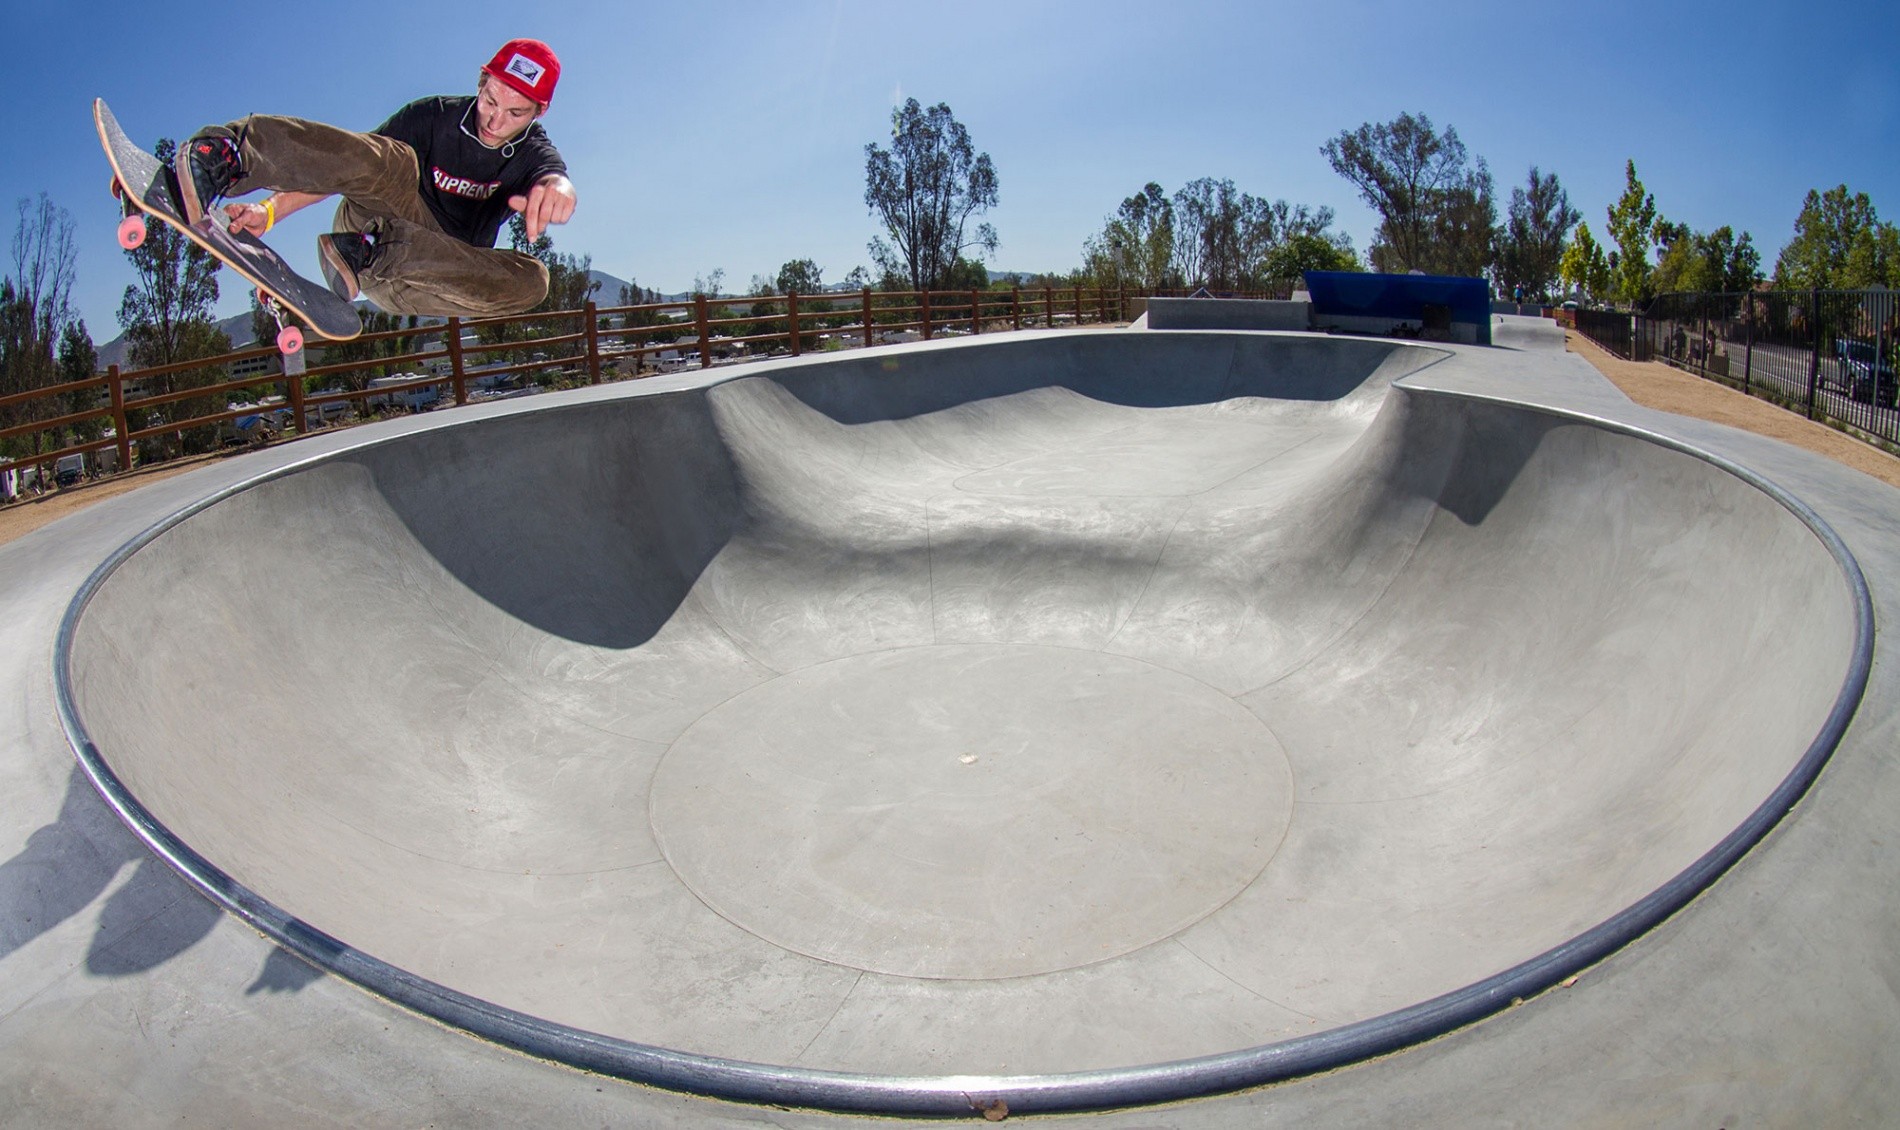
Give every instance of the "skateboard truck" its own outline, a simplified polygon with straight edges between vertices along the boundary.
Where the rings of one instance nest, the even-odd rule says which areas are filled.
[[[124,215],[117,229],[118,241],[123,248],[130,250],[138,248],[146,240],[147,228],[145,214],[132,202],[120,181],[115,176],[111,185],[112,196],[120,202]]]
[[[279,328],[275,341],[280,352],[283,356],[286,374],[304,372],[303,346],[304,342],[302,328],[292,321],[292,315],[275,297],[260,289],[255,289],[254,294],[260,306],[271,315]]]

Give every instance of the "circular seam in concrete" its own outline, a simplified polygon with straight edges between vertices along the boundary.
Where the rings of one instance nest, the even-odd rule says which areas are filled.
[[[1802,521],[1826,547],[1847,580],[1854,611],[1854,645],[1849,667],[1826,721],[1789,773],[1749,817],[1681,873],[1632,905],[1569,941],[1474,984],[1403,1009],[1306,1037],[1188,1060],[1107,1070],[1036,1076],[887,1076],[811,1070],[722,1059],[609,1038],[503,1008],[408,973],[314,929],[236,881],[180,840],[141,805],[113,772],[78,716],[73,690],[72,647],[79,620],[104,581],[133,553],[191,515],[264,481],[284,476],[351,448],[303,460],[226,488],[160,521],[113,552],[84,582],[62,616],[54,653],[55,702],[62,727],[86,774],[135,835],[209,897],[301,957],[401,1006],[531,1055],[656,1086],[736,1101],[894,1114],[968,1115],[1001,1098],[1016,1112],[1084,1110],[1165,1102],[1243,1089],[1335,1068],[1391,1052],[1461,1028],[1557,983],[1636,939],[1692,900],[1766,835],[1813,783],[1852,718],[1870,675],[1874,627],[1870,594],[1859,566],[1839,536],[1803,502],[1753,471],[1681,441],[1598,416],[1490,396],[1406,387],[1402,380],[1393,387],[1406,393],[1504,405],[1637,438],[1700,459],[1754,486]],[[361,446],[400,441],[401,436],[367,441]]]
[[[1235,700],[1188,676],[1128,657],[1029,644],[947,644],[869,653],[804,668],[749,689],[693,723],[661,760],[652,787],[648,818],[679,880],[724,919],[778,946],[826,962],[903,977],[985,980],[1049,973],[1109,960],[1174,935],[1220,908],[1259,876],[1284,838],[1292,813],[1291,768],[1271,731]]]

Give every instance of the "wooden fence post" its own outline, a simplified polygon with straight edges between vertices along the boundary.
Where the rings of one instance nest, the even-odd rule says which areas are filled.
[[[1022,330],[1021,301],[1021,293],[1020,284],[1013,283],[1011,294],[1012,326],[1014,330],[1018,331]]]
[[[1044,328],[1053,328],[1054,324],[1053,317],[1054,312],[1053,297],[1053,289],[1046,285],[1043,289]]]
[[[452,316],[447,319],[445,332],[446,336],[445,344],[450,358],[452,385],[455,402],[458,406],[467,404],[466,373],[463,351],[461,322],[459,317]]]
[[[799,342],[797,292],[793,290],[787,294],[788,308],[787,322],[790,339],[790,350],[793,357],[799,356],[801,351]]]
[[[710,368],[711,364],[708,305],[707,298],[704,294],[695,294],[694,299],[695,321],[697,330],[701,369]]]
[[[861,290],[862,315],[861,320],[864,347],[869,348],[873,343],[871,288],[867,286]]]
[[[601,362],[598,335],[598,319],[596,302],[589,300],[584,304],[585,338],[587,360],[590,384],[597,385],[601,383]]]
[[[115,427],[121,472],[131,471],[131,450],[130,431],[125,404],[124,390],[120,367],[115,363],[108,368],[111,404]]]
[[[931,340],[932,317],[930,299],[930,293],[927,288],[920,292],[920,313],[922,333],[922,339],[926,341]]]

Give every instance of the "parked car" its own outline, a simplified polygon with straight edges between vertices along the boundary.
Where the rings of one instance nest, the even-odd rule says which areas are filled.
[[[1876,342],[1841,335],[1835,341],[1835,350],[1843,387],[1855,401],[1874,402],[1892,408],[1900,399],[1900,383],[1888,357],[1881,353]]]
[[[290,425],[291,414],[288,408],[274,408],[234,418],[220,424],[218,434],[220,445],[226,447],[265,443],[275,439]]]
[[[63,488],[75,485],[85,476],[85,457],[83,452],[62,456],[55,461],[54,476],[56,486]]]

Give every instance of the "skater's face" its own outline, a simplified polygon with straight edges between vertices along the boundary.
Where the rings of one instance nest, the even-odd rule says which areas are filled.
[[[541,105],[502,83],[493,81],[484,73],[479,84],[476,111],[477,127],[480,139],[487,146],[500,146],[519,134],[539,115]]]

